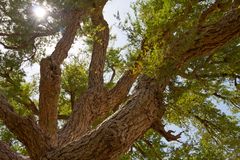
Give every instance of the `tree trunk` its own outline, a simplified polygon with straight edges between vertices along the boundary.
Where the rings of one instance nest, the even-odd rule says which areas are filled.
[[[80,139],[60,148],[57,149],[47,154],[48,155],[41,160],[88,160],[93,159],[104,160],[108,159],[109,160],[117,159],[120,155],[128,150],[132,143],[142,136],[151,126],[153,122],[157,116],[158,110],[165,110],[159,104],[159,92],[165,87],[160,88],[151,80],[147,78],[143,78],[136,92],[130,100],[121,108],[115,113],[107,119],[94,130],[84,136]]]
[[[164,65],[159,66],[158,71],[162,74],[160,78],[156,80],[140,74],[142,68],[137,64],[131,69],[125,72],[115,86],[115,87],[109,90],[104,87],[103,75],[107,49],[109,38],[109,30],[108,25],[103,16],[102,11],[107,0],[92,0],[87,8],[65,15],[66,24],[63,36],[56,46],[55,51],[48,57],[42,60],[41,67],[39,109],[39,124],[31,117],[23,117],[17,114],[4,96],[0,93],[0,118],[10,131],[25,145],[31,159],[36,160],[111,160],[119,158],[120,155],[127,151],[132,144],[146,132],[149,128],[153,128],[168,140],[175,140],[180,137],[180,134],[174,136],[164,130],[164,126],[161,122],[165,109],[162,96],[172,76],[176,76],[181,67],[194,57],[210,55],[217,49],[227,43],[240,34],[240,8],[235,8],[227,13],[217,23],[206,26],[199,24],[197,34],[190,47],[183,51],[179,51],[177,46],[184,45],[184,38],[180,37],[175,40],[169,47],[163,61]],[[100,31],[96,34],[97,40],[94,41],[93,46],[92,60],[89,69],[89,86],[87,90],[74,104],[73,111],[65,125],[61,130],[57,130],[57,113],[60,88],[61,72],[60,67],[67,56],[84,15],[90,17],[95,27],[100,26]],[[16,160],[23,160],[27,158],[13,152],[4,143],[0,142],[0,159],[7,160],[11,159]],[[118,110],[106,119],[94,129],[91,128],[94,121],[99,117],[103,117],[112,110]],[[138,77],[138,82],[130,99],[127,101],[128,93]],[[171,58],[174,54],[178,54],[178,59]],[[165,72],[166,67],[170,73]]]

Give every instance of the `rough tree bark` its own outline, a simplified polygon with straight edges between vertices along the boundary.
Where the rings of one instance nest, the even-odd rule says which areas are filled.
[[[148,129],[153,128],[168,140],[177,140],[181,134],[175,136],[170,133],[173,131],[165,131],[164,126],[161,121],[165,111],[165,107],[161,96],[169,82],[170,76],[165,77],[157,81],[144,75],[140,75],[141,68],[137,67],[139,72],[126,71],[115,86],[115,87],[109,90],[104,87],[103,78],[103,72],[109,38],[109,30],[107,22],[104,19],[102,11],[108,0],[101,0],[99,1],[90,1],[94,4],[85,10],[75,11],[66,17],[72,17],[66,21],[66,29],[61,39],[56,46],[55,50],[49,57],[45,58],[41,61],[41,74],[39,92],[40,92],[39,107],[39,125],[32,117],[22,117],[15,113],[12,107],[4,96],[0,94],[0,118],[9,129],[26,147],[30,157],[26,158],[13,152],[6,144],[0,142],[0,155],[1,159],[6,160],[12,159],[21,160],[27,159],[38,160],[88,160],[95,159],[99,160],[112,159],[117,159],[122,153],[126,152],[133,143],[145,133]],[[66,124],[61,130],[57,130],[57,112],[60,89],[61,71],[60,67],[66,57],[75,37],[77,30],[79,29],[81,20],[84,16],[90,16],[94,26],[100,28],[96,35],[96,39],[93,44],[93,48],[91,64],[89,70],[89,81],[87,90],[74,105],[73,111]],[[240,8],[234,8],[220,20],[214,24],[206,26],[199,24],[198,37],[190,48],[186,49],[183,53],[179,53],[179,60],[171,62],[173,70],[180,70],[182,65],[192,58],[198,56],[208,55],[240,34]],[[116,112],[106,119],[94,129],[90,129],[92,124],[98,117],[103,117],[109,112],[117,108]],[[170,48],[168,55],[176,54],[178,45],[184,45],[181,41],[181,39],[177,39]],[[126,99],[133,84],[138,78],[137,85],[130,99]],[[164,60],[169,61],[168,56]],[[120,106],[124,101],[124,105]],[[164,69],[160,67],[159,70]]]
[[[90,159],[97,159],[101,160],[110,159],[117,159],[120,154],[126,152],[131,145],[135,140],[139,138],[151,127],[152,123],[157,116],[156,111],[162,109],[159,103],[159,93],[164,90],[165,85],[161,85],[161,87],[149,78],[143,76],[141,79],[132,99],[130,100],[122,107],[115,113],[106,120],[98,127],[91,132],[87,134],[80,139],[60,148],[56,151],[49,153],[46,158],[43,158],[43,160],[53,160],[57,159],[61,160],[74,159],[81,159],[85,160]]]
[[[83,13],[79,12],[68,15],[72,18],[67,20],[67,25],[66,30],[63,35],[63,36],[56,46],[54,51],[51,56],[43,59],[40,64],[40,83],[39,90],[40,94],[39,101],[39,107],[40,111],[39,118],[39,124],[43,131],[47,134],[50,139],[51,144],[54,146],[57,144],[57,126],[58,110],[57,112],[58,105],[58,101],[60,92],[61,78],[61,70],[60,66],[63,62],[66,57],[69,50],[70,49],[79,26],[80,17]]]
[[[34,121],[31,117],[21,117],[14,112],[13,107],[9,104],[4,96],[0,94],[0,108],[1,112],[0,113],[0,117],[3,122],[8,128],[11,132],[15,134],[20,141],[24,144],[31,155],[32,160],[33,159],[37,159],[45,152],[49,150],[51,150],[50,144],[48,143],[48,139],[37,124]]]
[[[19,154],[15,153],[13,153],[8,145],[2,142],[0,142],[0,158],[4,160],[31,160],[27,157],[25,157]]]

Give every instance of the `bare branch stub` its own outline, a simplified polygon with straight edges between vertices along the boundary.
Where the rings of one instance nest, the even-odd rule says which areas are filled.
[[[183,132],[178,133],[180,134],[174,135],[172,133],[176,132],[171,130],[167,131],[164,129],[164,125],[162,124],[161,120],[157,119],[159,120],[157,120],[153,123],[152,128],[165,138],[167,141],[178,141],[181,137],[181,135]]]

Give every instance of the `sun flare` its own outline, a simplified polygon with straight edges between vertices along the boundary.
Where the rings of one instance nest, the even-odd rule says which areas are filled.
[[[44,8],[40,6],[36,6],[33,8],[33,12],[36,17],[40,19],[41,19],[45,18],[47,14],[47,10]]]

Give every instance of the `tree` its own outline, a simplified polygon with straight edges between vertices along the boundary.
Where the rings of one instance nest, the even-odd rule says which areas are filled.
[[[133,7],[136,18],[129,16],[128,20],[119,25],[128,35],[128,45],[123,48],[113,48],[108,43],[114,39],[110,34],[110,28],[103,15],[103,9],[108,0],[62,0],[58,1],[52,0],[17,0],[2,0],[0,8],[1,20],[0,31],[0,44],[5,48],[1,50],[0,59],[0,111],[1,126],[0,157],[4,160],[22,160],[27,159],[38,160],[117,159],[121,157],[125,159],[144,157],[151,159],[161,159],[165,157],[170,159],[185,158],[199,159],[219,155],[219,159],[236,159],[239,155],[239,145],[237,141],[240,136],[239,117],[237,117],[240,106],[240,94],[239,90],[240,76],[239,60],[240,56],[240,5],[238,0],[210,1],[184,0],[139,0]],[[183,132],[174,134],[172,130],[166,130],[165,124],[175,124],[186,130],[194,128],[197,135],[193,140],[189,139],[186,143],[179,148],[173,147],[164,150],[167,144],[159,139],[163,137],[168,141],[178,141]],[[68,53],[74,41],[81,38],[87,45],[85,51],[78,54],[90,54],[90,63],[79,61],[76,56],[70,63],[63,63],[69,57]],[[40,78],[34,78],[32,82],[25,82],[26,72],[23,66],[39,63],[40,67]],[[46,18],[36,19],[32,14],[32,8],[40,4],[44,5],[49,12]],[[51,43],[54,38],[57,42],[54,51],[49,55],[45,55],[44,47]],[[231,114],[227,115],[220,110],[219,103],[224,103],[224,107],[231,109]],[[185,136],[191,132],[185,131]],[[128,52],[123,55],[122,51]]]

